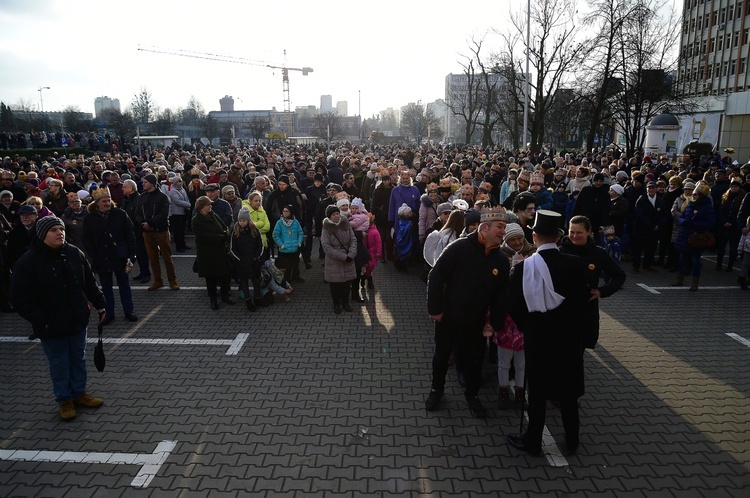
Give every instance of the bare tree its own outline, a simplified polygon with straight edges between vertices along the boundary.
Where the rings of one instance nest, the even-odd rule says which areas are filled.
[[[84,118],[83,114],[77,106],[67,106],[63,112],[62,117],[65,128],[68,132],[85,132],[91,129],[91,121]]]
[[[508,136],[512,148],[517,149],[521,148],[522,138],[524,95],[525,78],[521,68],[521,62],[515,56],[520,37],[516,34],[502,34],[503,47],[500,53],[495,56],[495,66],[501,73],[505,82],[504,94],[505,98],[497,102],[497,111],[498,125]]]
[[[440,121],[431,109],[418,104],[410,103],[402,110],[401,117],[401,128],[403,134],[414,139],[419,144],[429,136],[434,137],[442,136],[443,131],[440,125]]]
[[[139,93],[134,96],[131,105],[131,111],[137,123],[142,124],[149,123],[156,114],[156,106],[150,92],[144,87],[143,87]]]
[[[101,114],[101,119],[107,127],[113,130],[115,134],[119,137],[120,143],[124,143],[134,136],[136,128],[135,119],[130,111],[121,112],[119,109],[104,109]]]
[[[150,124],[151,131],[157,135],[171,135],[175,133],[175,127],[177,124],[177,113],[168,108],[163,111],[155,114],[155,118]]]
[[[558,90],[566,82],[565,78],[580,61],[585,45],[575,37],[579,35],[576,19],[577,11],[574,0],[540,0],[531,4],[531,39],[530,46],[526,46],[526,40],[523,36],[523,46],[528,53],[534,76],[530,80],[530,108],[529,125],[531,137],[530,149],[535,152],[540,151],[545,137],[545,123],[548,113],[552,107]],[[526,17],[522,12],[512,16],[512,23],[519,34],[524,35],[527,24]]]
[[[250,120],[246,127],[251,137],[252,137],[256,144],[258,144],[260,140],[264,138],[266,133],[270,130],[270,121],[269,117],[263,116],[253,116]]]
[[[446,105],[453,116],[459,118],[463,125],[464,135],[464,143],[471,143],[477,124],[477,119],[480,113],[479,98],[479,90],[480,78],[476,75],[475,60],[481,50],[483,39],[478,40],[471,38],[470,46],[471,55],[459,54],[463,61],[459,63],[463,68],[461,79],[457,81],[457,88],[452,85],[451,90],[446,96]],[[453,130],[446,130],[449,135]]]
[[[646,132],[645,126],[652,118],[668,109],[690,108],[694,102],[687,100],[681,100],[675,92],[676,86],[672,83],[670,73],[675,70],[678,58],[676,48],[680,35],[680,24],[678,14],[671,5],[668,11],[665,0],[634,0],[630,15],[624,20],[620,33],[618,69],[618,76],[622,84],[622,90],[614,101],[615,109],[612,117],[624,135],[628,155],[643,148]]]
[[[335,111],[330,111],[318,113],[318,115],[314,117],[314,123],[312,129],[312,133],[316,136],[331,141],[344,136],[344,131],[342,130],[340,118]]]

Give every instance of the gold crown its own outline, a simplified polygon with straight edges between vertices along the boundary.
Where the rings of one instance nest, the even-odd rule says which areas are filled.
[[[96,189],[91,193],[93,201],[95,202],[102,198],[111,198],[111,195],[109,190],[108,187],[102,187]]]
[[[508,222],[508,217],[506,211],[502,206],[498,206],[493,208],[482,209],[480,212],[480,222],[499,221],[503,221]]]

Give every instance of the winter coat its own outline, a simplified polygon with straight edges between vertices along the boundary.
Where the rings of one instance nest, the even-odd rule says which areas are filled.
[[[567,193],[563,191],[556,190],[556,191],[552,193],[553,203],[552,210],[564,216],[565,216],[567,204],[570,199]]]
[[[64,222],[66,233],[66,241],[71,244],[83,249],[83,219],[87,216],[88,212],[84,206],[78,211],[73,211],[69,206],[64,212],[61,218]]]
[[[167,231],[169,227],[168,219],[170,208],[169,198],[157,188],[150,192],[145,192],[139,195],[136,211],[136,217],[139,227],[143,222],[147,222],[149,227],[158,232]]]
[[[587,334],[584,330],[595,326],[595,317],[589,315],[591,309],[588,305],[590,291],[585,279],[583,264],[581,258],[563,254],[555,248],[538,252],[547,266],[556,292],[566,298],[557,308],[544,312],[530,312],[524,296],[523,283],[523,272],[528,260],[518,263],[511,272],[508,301],[510,315],[524,335],[527,382],[542,398],[551,399],[577,398],[584,394],[583,339]]]
[[[626,222],[629,210],[628,200],[623,195],[609,201],[609,224],[614,226],[616,236],[621,237],[624,232]]]
[[[268,246],[266,235],[270,230],[270,224],[267,215],[262,206],[258,208],[258,210],[253,209],[248,201],[243,201],[243,206],[248,206],[250,213],[250,220],[260,232],[264,248]]]
[[[712,229],[715,221],[714,214],[713,203],[710,197],[701,197],[696,201],[690,201],[677,221],[680,227],[680,231],[675,241],[675,248],[679,251],[693,251],[688,245],[688,239],[693,232],[704,232]]]
[[[371,224],[364,239],[364,243],[370,255],[370,261],[364,265],[364,269],[374,269],[382,257],[382,240],[378,230],[374,224]]]
[[[534,193],[536,199],[535,206],[537,210],[543,209],[546,210],[552,210],[554,203],[552,193],[547,190],[547,189],[543,187],[539,192]]]
[[[335,223],[328,218],[323,219],[321,239],[321,244],[325,253],[325,264],[324,277],[327,282],[348,282],[357,277],[354,260],[357,253],[357,244],[355,235],[346,217],[341,216],[339,222]],[[351,261],[346,261],[347,257]]]
[[[661,229],[666,225],[666,218],[669,214],[664,204],[662,199],[656,196],[654,206],[651,203],[646,193],[637,200],[634,215],[634,237],[643,240],[649,240],[658,239],[661,233]],[[660,230],[653,230],[658,226]]]
[[[617,262],[601,247],[595,244],[591,237],[584,246],[575,246],[568,237],[563,237],[560,243],[560,251],[564,254],[569,254],[580,257],[584,264],[586,281],[590,289],[599,289],[601,299],[609,297],[622,287],[626,279],[626,275]],[[594,327],[584,329],[583,347],[593,349],[598,341],[599,331],[599,314],[598,299],[587,302],[589,316],[595,320]],[[610,278],[604,285],[599,286],[600,280],[604,273]]]
[[[7,235],[6,260],[8,267],[12,269],[16,261],[30,248],[32,243],[36,238],[36,232],[33,224],[31,230],[27,230],[25,226],[19,222]]]
[[[369,217],[361,212],[356,214],[350,214],[348,217],[351,226],[354,231],[364,232],[368,230],[370,225]]]
[[[105,299],[97,284],[93,273],[86,258],[80,249],[67,243],[60,249],[54,249],[35,238],[31,248],[18,261],[11,276],[10,293],[12,303],[19,315],[31,323],[34,332],[40,339],[51,339],[78,334],[85,329],[89,322],[89,301],[95,309],[105,309]]]
[[[192,219],[192,226],[195,237],[198,276],[209,278],[220,278],[230,275],[230,268],[227,258],[229,237],[227,227],[221,219],[212,211],[205,215],[197,212]]]
[[[744,192],[741,191],[734,194],[730,192],[726,200],[722,199],[716,212],[716,226],[717,232],[721,231],[728,236],[735,236],[739,235],[743,225],[737,226],[737,219]],[[730,227],[725,227],[726,222],[730,224]]]
[[[131,220],[124,211],[115,207],[111,208],[106,217],[102,217],[94,202],[87,207],[89,214],[83,219],[83,247],[92,261],[92,268],[94,272],[108,272],[117,269],[124,269],[128,258],[135,262],[135,238]]]
[[[438,217],[437,212],[437,202],[433,202],[426,193],[420,197],[419,220],[418,224],[419,232],[419,240],[424,241],[427,235],[431,230],[433,224]]]
[[[414,186],[410,186],[398,185],[392,189],[389,201],[388,214],[388,220],[395,223],[395,221],[399,218],[398,213],[399,208],[405,203],[412,211],[413,215],[418,213],[420,204],[419,200],[421,195],[418,188]]]
[[[304,235],[302,227],[296,218],[286,219],[282,218],[276,222],[273,232],[273,239],[280,252],[288,254],[294,253],[300,249],[304,240]]]
[[[181,187],[175,187],[174,184],[168,192],[168,195],[171,201],[170,208],[170,216],[184,216],[191,212],[191,204],[186,190]]]
[[[611,205],[608,187],[604,186],[600,187],[590,186],[584,188],[579,194],[576,199],[573,210],[573,216],[582,215],[587,217],[590,221],[595,233],[599,232],[599,227],[609,225],[609,212]]]
[[[463,238],[458,239],[447,247],[436,261],[428,276],[427,291],[427,306],[429,315],[437,315],[443,313],[446,318],[456,323],[460,323],[469,330],[476,330],[481,333],[488,308],[490,312],[490,322],[494,330],[499,330],[504,326],[507,309],[507,294],[510,265],[506,256],[496,247],[488,252],[478,238],[478,230]]]
[[[385,187],[381,182],[373,191],[370,213],[371,211],[375,217],[375,222],[378,227],[388,226],[390,222],[388,216],[390,197],[394,187]]]
[[[687,206],[690,199],[687,199],[682,195],[676,198],[671,208],[671,215],[673,220],[671,242],[674,243],[678,236],[681,229],[679,222],[679,218],[680,218],[684,210]]]
[[[235,261],[235,273],[237,277],[242,279],[259,277],[261,258],[263,250],[263,245],[259,231],[255,230],[255,236],[249,225],[240,231],[236,236],[233,229],[230,244],[230,248],[231,254]]]

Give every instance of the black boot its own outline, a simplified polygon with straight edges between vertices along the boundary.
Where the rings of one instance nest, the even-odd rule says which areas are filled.
[[[219,306],[216,298],[214,297],[213,296],[210,300],[210,308],[213,310],[218,310],[219,308]]]
[[[374,289],[373,279],[372,276],[368,276],[370,277],[366,277],[367,283],[367,288],[370,289]]]
[[[266,307],[266,303],[260,298],[255,298],[254,301],[255,306],[258,308]]]
[[[748,290],[748,285],[747,278],[745,277],[739,277],[738,279],[738,283],[739,283],[742,290]]]
[[[229,305],[235,305],[236,303],[235,301],[231,299],[231,297],[227,294],[222,296],[221,301]]]
[[[342,309],[348,312],[352,312],[353,310],[349,304],[350,303],[346,300],[343,300],[343,301],[341,305]]]
[[[338,301],[336,300],[334,300],[334,313],[339,314],[342,312],[342,309]]]
[[[253,300],[251,299],[247,299],[246,301],[246,305],[247,309],[251,312],[253,312],[257,311],[257,307]]]

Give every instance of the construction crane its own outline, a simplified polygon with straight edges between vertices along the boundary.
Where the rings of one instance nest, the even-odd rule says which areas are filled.
[[[282,76],[284,103],[284,113],[291,113],[290,104],[289,71],[300,71],[305,76],[314,71],[309,67],[296,68],[286,67],[286,50],[284,50],[284,66],[273,65],[266,62],[245,58],[178,49],[171,49],[155,47],[144,48],[139,46],[137,50],[142,51],[193,58],[248,65],[258,66],[281,70]]]

